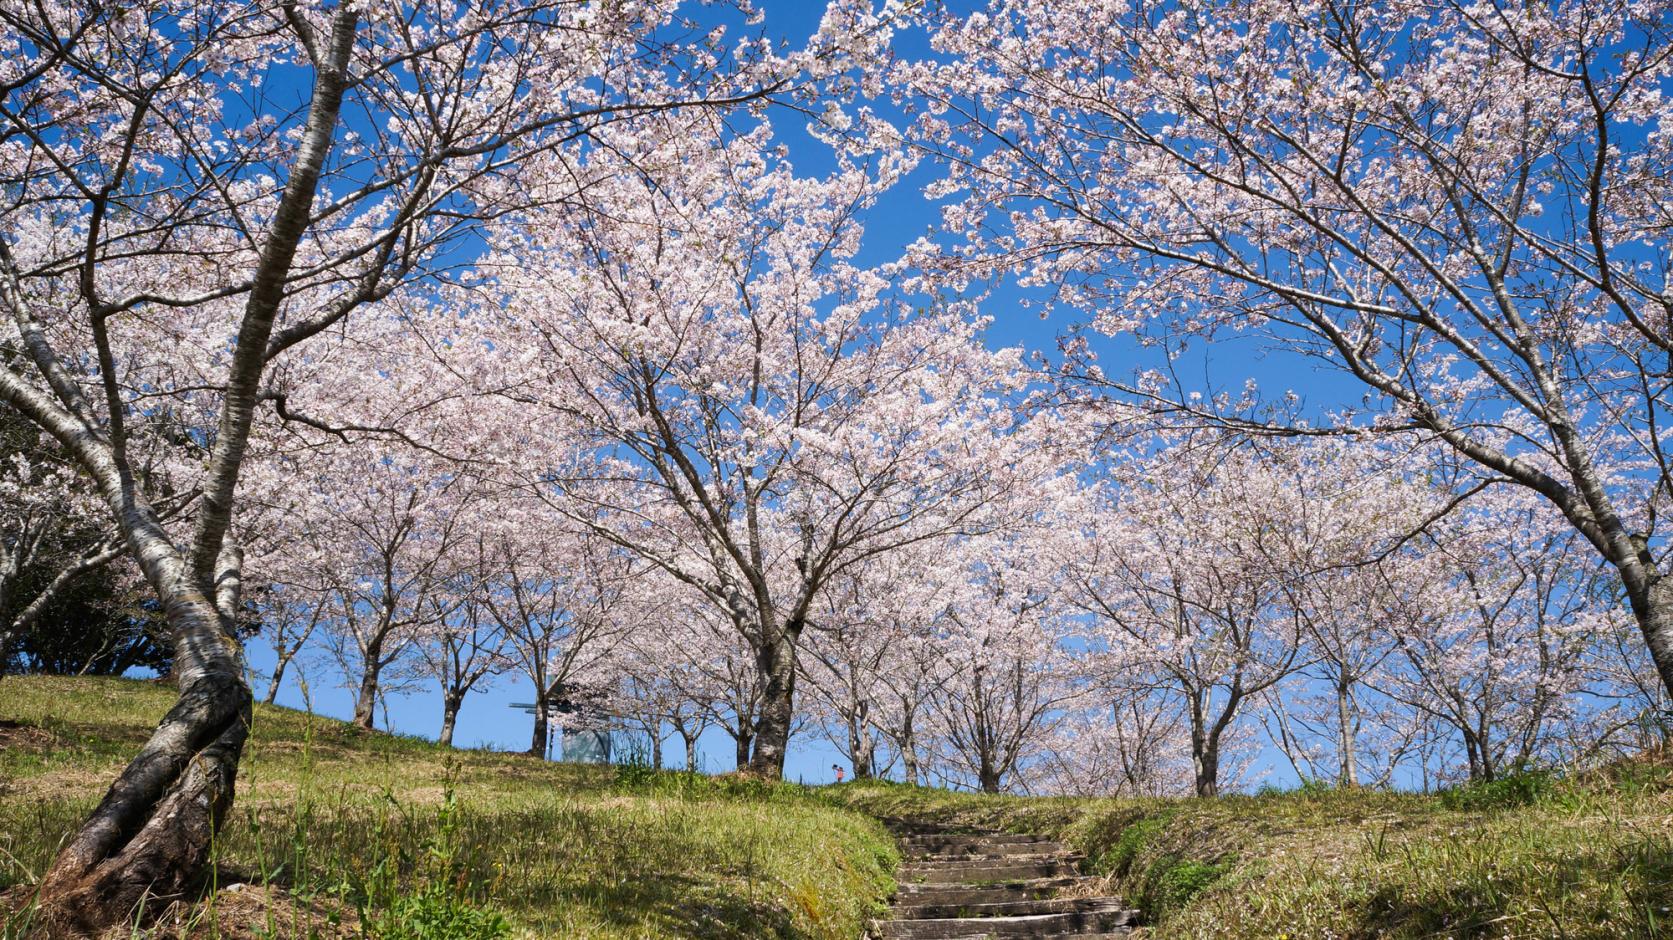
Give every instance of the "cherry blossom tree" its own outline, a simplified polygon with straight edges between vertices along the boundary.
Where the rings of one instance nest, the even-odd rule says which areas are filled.
[[[275,702],[288,670],[297,657],[308,645],[328,609],[328,600],[318,596],[303,598],[295,588],[282,588],[271,592],[258,602],[265,640],[274,652],[275,660],[264,695],[264,703],[271,705]]]
[[[1040,473],[1019,434],[1013,402],[1024,384],[1016,350],[990,351],[981,343],[980,324],[954,310],[898,311],[882,297],[889,280],[853,261],[861,233],[859,215],[902,168],[890,154],[876,155],[869,167],[848,161],[823,179],[799,176],[774,151],[769,123],[730,133],[703,115],[665,115],[666,130],[613,138],[567,174],[591,180],[587,203],[522,215],[496,233],[491,306],[505,316],[483,316],[487,345],[505,352],[508,393],[553,424],[549,439],[575,440],[595,455],[598,468],[568,475],[542,465],[535,481],[554,508],[641,556],[702,594],[750,645],[762,690],[749,769],[779,777],[792,726],[799,649],[820,592],[846,569],[882,553],[997,526],[994,497]]]
[[[1031,792],[1114,797],[1179,795],[1191,793],[1195,781],[1188,756],[1191,751],[1182,711],[1137,686],[1104,706],[1073,709],[1056,723],[1023,783]],[[1106,686],[1099,691],[1108,698],[1113,690]]]
[[[1374,431],[1417,430],[1452,449],[1488,478],[1504,478],[1543,497],[1616,573],[1664,687],[1673,691],[1673,593],[1662,526],[1668,481],[1666,355],[1673,347],[1667,240],[1673,138],[1668,135],[1673,17],[1665,3],[1557,2],[1518,6],[1197,2],[1138,5],[1066,0],[994,0],[977,13],[925,12],[936,57],[902,63],[893,74],[899,98],[916,111],[908,136],[947,168],[931,194],[948,197],[943,217],[954,246],[923,245],[923,264],[959,282],[1009,269],[1091,316],[1092,328],[1178,348],[1188,338],[1254,335],[1358,384],[1367,396],[1332,419]],[[1127,380],[1090,369],[1087,376],[1157,409],[1207,422],[1275,433],[1312,432],[1312,426],[1193,398],[1164,370]]]
[[[485,687],[509,666],[504,651],[507,640],[504,630],[488,612],[485,587],[493,576],[489,565],[489,555],[480,539],[476,543],[476,565],[460,565],[439,596],[431,598],[433,614],[429,621],[430,627],[418,638],[417,647],[423,670],[438,684],[443,704],[438,742],[445,746],[452,746],[458,716],[468,695]]]
[[[490,537],[488,569],[495,573],[485,585],[481,601],[505,637],[505,655],[533,686],[536,706],[529,755],[545,756],[549,738],[548,707],[563,706],[576,686],[606,687],[610,675],[609,660],[628,628],[637,621],[637,559],[589,531],[573,529],[560,519],[550,528],[533,530],[518,524],[524,517],[511,513],[515,532],[506,527]]]
[[[1026,770],[1025,761],[1042,753],[1044,742],[1082,693],[1061,642],[1065,631],[1055,558],[1023,539],[981,538],[963,547],[966,582],[947,614],[945,681],[938,682],[929,713],[950,775],[985,792],[1001,792],[1016,773]]]
[[[1386,596],[1384,614],[1392,623],[1398,664],[1369,680],[1393,698],[1438,723],[1462,752],[1469,779],[1490,780],[1506,772],[1566,756],[1585,681],[1584,661],[1594,643],[1587,607],[1597,598],[1587,582],[1596,577],[1578,537],[1546,503],[1512,490],[1504,499],[1485,501],[1424,534],[1431,544],[1418,570],[1424,578]]]
[[[311,477],[294,522],[301,530],[296,547],[311,553],[315,566],[309,574],[317,591],[325,594],[329,612],[322,620],[329,647],[355,697],[352,722],[369,730],[392,669],[410,674],[419,641],[425,632],[447,620],[459,599],[449,588],[471,543],[472,521],[483,509],[469,480],[447,471],[422,452],[363,441],[356,445],[316,449],[311,455]]]
[[[866,598],[881,585],[851,575],[828,587],[816,607],[801,663],[813,714],[839,752],[846,758],[855,780],[871,779],[886,772],[880,763],[879,702],[884,692],[880,676],[890,665],[897,645],[905,638],[887,628],[890,624],[870,619]]]
[[[1213,435],[1177,438],[1108,465],[1111,482],[1082,525],[1088,544],[1072,570],[1071,602],[1092,617],[1093,654],[1103,661],[1094,670],[1120,687],[1139,680],[1161,690],[1186,716],[1197,795],[1211,796],[1219,793],[1227,739],[1240,732],[1239,720],[1257,697],[1286,678],[1300,665],[1303,635],[1282,587],[1292,573],[1269,565],[1265,545],[1299,511],[1297,492],[1242,441]]]

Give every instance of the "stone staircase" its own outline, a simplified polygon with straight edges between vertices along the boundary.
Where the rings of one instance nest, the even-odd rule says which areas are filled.
[[[889,819],[900,843],[904,860],[897,876],[899,887],[890,919],[874,923],[874,934],[882,940],[986,940],[990,938],[1076,938],[1080,940],[1126,937],[1139,914],[1114,897],[1067,896],[1087,893],[1087,887],[1098,879],[1079,875],[1081,856],[1062,844],[1038,836],[1007,833],[959,831]]]

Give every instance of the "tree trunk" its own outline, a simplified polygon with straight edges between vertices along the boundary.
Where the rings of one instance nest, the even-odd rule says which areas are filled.
[[[367,645],[362,677],[358,692],[352,722],[356,725],[367,730],[374,729],[374,715],[380,678],[382,653],[382,641],[381,636]]]
[[[164,589],[165,616],[172,627],[179,698],[133,761],[125,768],[83,826],[61,850],[42,880],[39,896],[41,917],[48,936],[93,937],[130,920],[141,905],[153,911],[197,888],[212,845],[212,837],[232,802],[239,758],[248,735],[253,697],[244,679],[243,661],[230,618],[180,571]],[[236,611],[238,552],[228,548],[217,594],[225,612]]]
[[[1630,604],[1665,690],[1673,698],[1673,578],[1655,575],[1654,580],[1641,590],[1628,590]]]
[[[535,703],[533,728],[530,747],[526,753],[532,756],[544,759],[547,755],[549,744],[549,729],[546,703],[543,698]]]
[[[659,771],[663,769],[663,748],[661,738],[653,731],[650,736],[651,744],[652,764],[652,768]]]
[[[788,625],[779,635],[767,638],[756,652],[757,664],[763,687],[761,709],[754,731],[755,743],[748,765],[749,773],[771,779],[781,779],[794,715],[793,704],[796,664],[795,637],[799,631]]]
[[[750,765],[750,757],[753,740],[753,735],[745,724],[743,719],[740,719],[740,725],[733,733],[735,744],[736,770],[741,771],[747,771]]]
[[[1195,794],[1199,797],[1214,797],[1218,795],[1218,747],[1210,746],[1194,756],[1195,782]]]
[[[192,540],[184,546],[175,542],[146,501],[127,461],[120,432],[123,409],[113,375],[103,369],[111,435],[101,436],[82,392],[63,377],[55,354],[42,342],[31,349],[64,408],[0,367],[0,395],[64,444],[97,483],[134,558],[161,603],[172,636],[178,699],[78,832],[69,839],[45,873],[37,896],[40,921],[48,935],[97,936],[117,926],[129,930],[137,907],[155,913],[161,899],[180,895],[199,883],[219,824],[232,804],[238,764],[248,733],[253,703],[234,626],[242,556],[226,537],[272,329],[285,295],[296,250],[309,225],[319,177],[331,148],[359,20],[357,6],[343,3],[333,11],[329,42],[323,43],[303,134],[261,250],[239,328]]]
[[[457,717],[462,705],[463,693],[458,691],[452,691],[444,694],[444,704],[441,728],[438,740],[443,747],[452,747]]]
[[[281,654],[277,660],[271,676],[269,685],[264,696],[264,703],[270,705],[275,703],[277,694],[292,655]]]
[[[862,702],[854,709],[854,716],[848,720],[848,730],[854,780],[870,780],[874,775],[875,753],[875,744],[870,731],[870,727],[866,720],[868,710]]]
[[[909,710],[903,724],[900,742],[904,773],[906,783],[916,786],[919,782],[919,767],[915,747],[915,731]]]
[[[1357,787],[1357,759],[1350,686],[1345,680],[1338,683],[1337,695],[1339,730],[1339,786],[1350,788]]]
[[[684,745],[686,766],[687,770],[693,772],[697,771],[696,750],[697,740],[695,736],[686,735],[682,730],[681,734]]]
[[[978,773],[978,783],[982,792],[996,794],[1001,792],[1001,776],[993,767],[990,761],[984,759]]]

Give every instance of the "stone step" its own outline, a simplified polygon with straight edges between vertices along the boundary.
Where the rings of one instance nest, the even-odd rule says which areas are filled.
[[[1104,910],[977,918],[898,919],[879,922],[877,926],[880,936],[886,940],[961,940],[974,937],[1016,938],[1032,938],[1104,934],[1132,925],[1136,913],[1129,910]]]
[[[917,882],[938,884],[965,883],[983,884],[1078,874],[1078,856],[1059,856],[1034,860],[970,860],[915,862],[903,864],[897,874],[897,880],[904,882]]]
[[[904,883],[899,886],[896,903],[907,905],[938,904],[979,904],[1052,897],[1066,889],[1090,880],[1083,876],[1060,876],[1054,877],[976,885],[956,883],[944,884]]]
[[[1009,856],[1044,856],[1073,854],[1071,849],[1062,843],[1040,841],[1034,842],[997,843],[974,842],[945,846],[903,846],[903,852],[909,857],[916,860],[945,860],[978,857],[993,858]]]
[[[892,912],[894,919],[960,919],[1010,917],[1045,914],[1118,912],[1126,909],[1118,898],[1110,897],[1090,898],[1069,898],[1015,899],[992,903],[947,903],[911,904],[897,903]]]
[[[999,844],[1030,844],[1051,841],[1049,837],[1033,834],[998,832],[972,833],[939,832],[927,834],[911,835],[898,838],[901,844],[907,846],[956,846],[976,843]]]
[[[1128,926],[1116,928],[1112,931],[1087,934],[1049,934],[1041,935],[1042,940],[1051,940],[1051,938],[1072,938],[1072,940],[1129,940],[1133,935],[1134,927]],[[951,938],[941,938],[941,940],[993,940],[993,934],[974,933],[963,936]]]

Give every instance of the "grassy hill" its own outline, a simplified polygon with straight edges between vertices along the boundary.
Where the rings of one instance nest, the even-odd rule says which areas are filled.
[[[1622,938],[1673,937],[1673,766],[1646,759],[1571,779],[1541,773],[1429,795],[1319,789],[1206,799],[1127,800],[1011,797],[937,791],[878,782],[844,786],[831,798],[869,813],[1055,836],[1081,850],[1112,891],[1144,911],[1152,936],[1172,938]]]
[[[1145,911],[1152,937],[1314,938],[1443,937],[1673,938],[1673,765],[1646,759],[1571,778],[1540,774],[1431,796],[1317,789],[1208,800],[1120,800],[984,796],[869,782],[817,789],[674,773],[550,764],[519,756],[443,749],[418,739],[371,733],[292,710],[258,706],[234,815],[216,848],[220,863],[209,902],[164,916],[172,932],[195,937],[379,937],[388,940],[482,940],[518,936],[593,938],[797,938],[854,940],[891,890],[896,852],[877,815],[1055,835],[1080,849],[1113,889]],[[168,688],[125,680],[16,677],[0,681],[0,889],[21,896],[172,699]]]
[[[446,921],[464,935],[599,938],[735,937],[852,938],[892,885],[894,845],[877,822],[819,801],[805,787],[547,763],[516,755],[446,750],[419,739],[362,732],[342,722],[258,704],[232,818],[217,847],[219,884],[209,904],[170,918],[191,936],[355,936],[364,922],[383,937],[424,937],[428,925]],[[129,680],[14,677],[0,681],[0,887],[22,892],[41,873],[63,835],[87,812],[173,699],[171,689]]]

